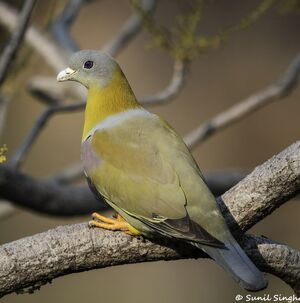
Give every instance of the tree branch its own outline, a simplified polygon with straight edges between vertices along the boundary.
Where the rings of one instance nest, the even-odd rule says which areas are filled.
[[[77,181],[82,180],[84,177],[83,166],[81,162],[79,162],[71,165],[54,174],[50,177],[58,183],[61,184],[70,184]]]
[[[188,68],[188,66],[187,62],[178,60],[174,62],[174,69],[172,77],[167,87],[163,90],[153,95],[144,97],[139,100],[142,104],[147,105],[153,105],[164,104],[173,99],[177,96],[183,87],[185,82],[186,77]]]
[[[60,45],[71,52],[74,52],[79,50],[77,43],[71,38],[70,33],[70,28],[75,20],[82,6],[86,1],[84,0],[69,0],[61,13],[54,22],[52,26],[52,31],[54,36]]]
[[[16,209],[12,203],[5,201],[0,201],[0,220],[5,219],[9,217],[15,213],[16,213]]]
[[[6,77],[8,70],[15,58],[18,50],[21,44],[28,25],[31,14],[36,0],[27,0],[24,4],[18,21],[12,35],[10,40],[4,49],[0,59],[0,86],[2,85]]]
[[[229,189],[235,185],[247,175],[247,170],[240,170],[226,169],[228,170],[207,172],[204,174],[206,182],[211,190],[215,196],[219,196]],[[82,164],[80,163],[76,163],[51,176],[53,180],[60,184],[70,184],[82,180],[84,176]]]
[[[50,39],[46,37],[46,35],[41,33],[38,29],[33,26],[29,26],[26,32],[25,37],[25,41],[34,48],[56,72],[58,72],[63,69],[66,65],[66,55],[64,51],[59,47]],[[18,22],[19,16],[18,12],[10,6],[0,1],[0,23],[5,26],[11,31],[15,28]]]
[[[208,139],[210,137],[217,132],[239,121],[248,115],[274,101],[281,100],[288,96],[297,86],[300,70],[300,52],[294,59],[280,79],[261,91],[252,95],[236,104],[230,108],[218,114],[213,118],[207,122],[201,125],[184,137],[186,144],[192,149],[197,145]]]
[[[247,230],[271,213],[277,208],[300,192],[300,142],[299,140],[280,153],[274,156],[264,163],[253,170],[249,175],[236,185],[223,194],[219,202],[223,213],[226,214],[226,220],[233,226],[235,220],[239,225],[239,229],[243,231]]]
[[[0,246],[0,296],[29,287],[29,291],[46,283],[57,277],[76,272],[116,265],[159,260],[172,260],[186,258],[204,257],[202,253],[181,243],[167,243],[155,239],[155,243],[148,241],[142,241],[119,232],[112,232],[100,229],[89,229],[86,223],[60,227],[49,231]],[[298,193],[300,188],[300,140],[282,152],[258,167],[247,177],[233,188],[224,194],[220,200],[221,208],[230,227],[236,235],[238,231],[236,225],[245,230],[268,215],[283,203]],[[276,243],[266,238],[248,235],[243,237],[241,243],[246,251],[260,269],[278,276],[291,286],[297,292],[299,288],[300,274],[300,253],[282,244]],[[78,197],[73,192],[73,197]]]
[[[147,240],[143,241],[120,232],[111,232],[100,229],[89,229],[86,223],[62,226],[52,230],[0,246],[0,297],[13,292],[31,292],[55,278],[64,275],[99,268],[126,264],[164,260],[175,260],[187,258],[195,258],[206,257],[203,253],[183,244],[171,243],[156,244]],[[252,258],[260,269],[278,276],[294,288],[299,282],[299,265],[300,254],[291,248],[262,237],[252,236],[247,235],[243,240],[243,247],[248,255]]]
[[[124,49],[135,35],[141,30],[142,26],[142,19],[138,14],[134,13],[134,14],[122,27],[115,37],[102,48],[102,51],[109,53],[113,57],[119,53],[121,49]],[[154,11],[157,1],[158,0],[142,0],[141,5],[143,9],[146,13],[151,13]]]
[[[0,96],[0,136],[1,138],[4,130],[4,127],[6,119],[7,110],[10,99],[5,95],[1,93]]]
[[[96,200],[93,194],[87,186],[66,186],[68,185],[62,186],[54,182],[47,180],[34,179],[14,169],[5,163],[0,166],[0,194],[1,198],[12,202],[17,205],[36,211],[52,215],[61,216],[79,215],[91,213],[93,211],[106,208],[105,204],[98,200]]]
[[[58,86],[56,79],[55,82],[53,77],[45,76],[33,76],[29,81],[27,85],[27,88],[30,93],[35,97],[36,97],[36,100],[41,101],[41,103],[45,104],[50,107],[51,106],[55,105],[62,104],[61,100],[65,100],[66,96],[65,89],[63,85]]]
[[[53,70],[57,73],[63,69],[67,66],[67,59],[71,53],[60,47],[51,39],[44,34],[40,32],[37,28],[33,26],[29,26],[26,32],[25,36],[25,40],[47,63]],[[19,16],[15,9],[5,3],[0,1],[0,23],[5,26],[12,31],[16,25],[18,21]],[[77,85],[69,85],[65,90],[69,92],[73,96],[75,95],[78,100],[85,98],[85,93],[83,89]]]
[[[27,208],[31,210],[50,215],[63,216],[85,215],[93,212],[97,210],[109,207],[102,201],[97,200],[87,185],[67,185],[64,183],[60,183],[58,179],[51,180],[47,179],[43,180],[36,179],[18,171],[11,166],[6,164],[1,164],[0,169],[0,198],[10,201],[16,205]],[[223,192],[230,187],[239,181],[242,176],[242,174],[221,172],[208,175],[207,182],[213,192],[218,193]],[[215,180],[221,179],[220,183]],[[225,181],[228,176],[228,182]]]
[[[16,168],[19,168],[30,147],[37,138],[39,134],[43,129],[48,121],[54,114],[59,113],[70,113],[75,111],[82,110],[85,106],[85,102],[75,104],[60,104],[51,106],[46,109],[37,120],[27,137],[26,137],[18,150],[11,160],[9,164]],[[55,103],[60,103],[59,101]]]

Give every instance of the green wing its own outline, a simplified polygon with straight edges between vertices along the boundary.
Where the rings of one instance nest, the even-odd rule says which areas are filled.
[[[214,198],[206,186],[197,165],[180,137],[165,123],[153,114],[154,119],[142,119],[137,117],[111,128],[99,130],[94,133],[92,140],[92,148],[101,161],[97,167],[87,172],[94,186],[116,209],[120,209],[131,217],[137,219],[155,231],[168,236],[179,238],[219,247],[223,246],[219,231],[220,227],[215,228],[211,221],[220,220],[223,226],[223,219],[219,212]]]

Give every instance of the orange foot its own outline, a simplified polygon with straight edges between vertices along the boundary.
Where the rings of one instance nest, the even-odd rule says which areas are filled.
[[[136,235],[134,236],[140,235],[140,232],[137,230],[127,222],[125,221],[123,217],[118,214],[116,218],[109,218],[101,215],[97,213],[93,213],[92,216],[92,221],[89,221],[89,226],[92,227],[97,227],[104,228],[104,229],[117,231],[118,230],[123,231],[127,234],[132,235]]]

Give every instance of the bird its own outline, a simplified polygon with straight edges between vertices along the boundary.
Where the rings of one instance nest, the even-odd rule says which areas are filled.
[[[75,81],[88,88],[81,148],[81,158],[85,174],[91,189],[98,197],[102,197],[118,214],[115,218],[106,217],[98,213],[92,215],[93,220],[89,222],[90,226],[104,228],[110,230],[120,230],[135,236],[141,235],[149,238],[162,237],[186,242],[204,251],[222,267],[240,286],[249,291],[258,291],[267,287],[267,280],[246,254],[232,235],[218,206],[216,199],[208,187],[197,164],[180,135],[163,119],[145,109],[138,101],[127,79],[118,63],[109,54],[96,50],[81,50],[70,56],[68,67],[57,74],[57,81]]]

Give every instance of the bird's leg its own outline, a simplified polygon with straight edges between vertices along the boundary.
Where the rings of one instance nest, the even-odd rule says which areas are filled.
[[[115,231],[118,230],[123,231],[127,234],[134,235],[140,235],[140,232],[137,230],[127,222],[125,221],[123,217],[118,214],[116,218],[109,218],[101,215],[97,213],[93,213],[92,216],[92,221],[89,222],[89,226],[92,227],[97,227]]]

